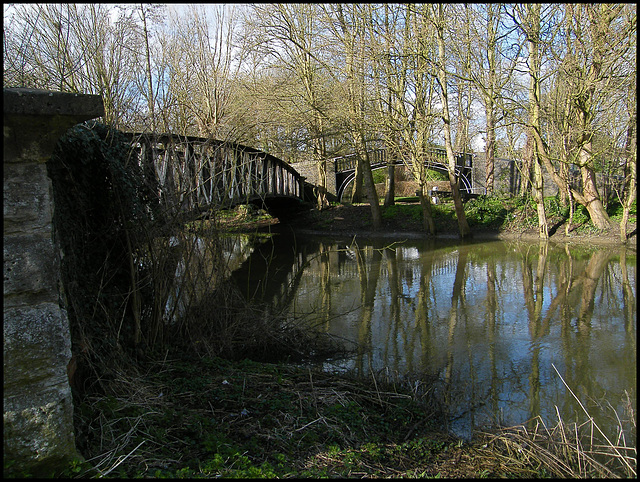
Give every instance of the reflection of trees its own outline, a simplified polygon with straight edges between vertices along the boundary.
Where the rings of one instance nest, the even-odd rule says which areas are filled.
[[[329,324],[331,309],[331,282],[330,259],[330,248],[321,242],[319,245],[320,280],[321,314],[321,321],[324,326],[326,331],[329,331]]]
[[[454,362],[455,340],[455,332],[458,319],[458,307],[463,296],[466,279],[465,275],[466,271],[468,246],[459,246],[458,253],[458,259],[456,267],[456,272],[452,288],[451,303],[451,307],[449,311],[448,322],[447,355],[447,359],[445,367],[445,402],[448,407],[451,403],[451,385]]]
[[[420,366],[424,369],[430,366],[429,356],[435,352],[435,348],[431,334],[431,326],[429,317],[429,313],[432,307],[430,291],[431,283],[431,275],[434,256],[433,251],[429,253],[422,253],[421,260],[421,267],[419,285],[419,289],[417,297],[417,304],[415,312],[415,322],[420,335],[421,345],[421,355]]]
[[[540,345],[539,341],[548,331],[548,325],[544,326],[540,319],[544,302],[545,271],[548,252],[548,242],[540,240],[538,247],[538,255],[535,279],[532,272],[532,261],[530,256],[531,252],[528,249],[523,261],[522,269],[524,298],[529,320],[529,334],[533,347],[531,357],[531,369],[529,377],[529,407],[530,419],[540,413]]]
[[[215,237],[196,236],[187,232],[177,233],[170,241],[171,248],[169,256],[162,260],[165,264],[163,268],[165,276],[158,277],[158,293],[164,294],[162,301],[154,306],[154,310],[165,310],[165,319],[172,323],[184,317],[190,307],[199,305],[203,297],[210,296],[212,291],[218,287],[228,273],[221,253],[224,247],[235,253],[237,257],[246,256],[248,239],[236,238],[232,244],[226,240]],[[162,318],[161,314],[156,312]]]
[[[625,246],[621,248],[620,255],[620,266],[622,277],[623,299],[625,322],[625,328],[635,341],[635,324],[634,322],[635,318],[634,313],[636,309],[636,298],[629,280],[626,258],[627,251],[627,247]]]
[[[242,264],[232,272],[229,281],[236,284],[246,299],[264,304],[268,312],[279,313],[288,309],[295,299],[297,290],[302,280],[305,269],[308,265],[308,253],[310,246],[312,251],[318,251],[317,245],[311,246],[303,244],[298,246],[293,237],[280,235],[266,240],[254,239],[254,249]]]
[[[360,281],[361,295],[361,301],[360,318],[358,332],[358,353],[356,363],[356,369],[359,374],[364,374],[363,368],[363,357],[365,352],[369,358],[369,366],[371,366],[371,358],[372,354],[371,345],[371,322],[373,313],[376,289],[379,276],[382,256],[381,252],[370,247],[363,249],[356,247],[356,259]],[[366,263],[366,251],[373,251],[372,257],[369,270],[367,270]]]
[[[498,385],[498,374],[496,364],[496,327],[497,309],[498,305],[496,293],[496,263],[494,257],[488,257],[486,264],[486,318],[485,322],[487,327],[491,379],[490,384],[490,393],[491,411],[495,418],[499,413],[498,394],[499,396]]]
[[[355,372],[366,376],[376,357],[375,363],[384,363],[393,369],[393,363],[405,359],[408,369],[420,367],[429,375],[439,373],[451,414],[463,415],[465,423],[491,411],[497,419],[504,403],[524,416],[538,414],[552,408],[548,399],[556,396],[553,373],[546,370],[552,360],[559,368],[565,358],[564,379],[581,394],[585,388],[600,390],[622,384],[631,380],[622,366],[616,380],[599,381],[598,365],[594,367],[592,347],[603,357],[609,356],[602,350],[604,337],[596,339],[596,321],[603,323],[601,304],[606,303],[612,318],[625,320],[625,334],[610,351],[612,357],[635,357],[635,282],[633,266],[622,251],[618,265],[618,251],[578,248],[568,245],[560,249],[544,242],[540,244],[515,243],[504,250],[504,244],[459,246],[439,249],[422,245],[418,259],[410,259],[404,248],[375,249],[371,246],[336,250],[333,243],[312,246],[309,259],[315,259],[301,294],[305,302],[319,310],[328,330],[341,330],[341,334],[359,342],[360,349],[356,361]],[[356,319],[331,312],[352,298],[359,307]],[[563,415],[571,416],[575,409],[571,396],[559,395],[556,402]],[[521,343],[523,334],[526,339],[525,351],[515,349],[509,342]],[[334,264],[329,265],[330,252],[332,264],[339,255],[344,265],[337,273]],[[518,371],[509,374],[508,365],[512,359],[526,363],[514,365]],[[485,402],[487,406],[480,412],[473,406]],[[481,354],[477,347],[488,347]],[[273,265],[271,273],[281,269]],[[375,298],[384,293],[383,301]]]
[[[564,269],[571,274],[566,277],[566,288],[562,295],[565,308],[561,312],[562,322],[564,328],[562,332],[566,372],[563,376],[569,385],[577,394],[584,393],[595,394],[589,361],[592,356],[592,327],[591,322],[594,310],[597,289],[611,259],[615,254],[608,250],[602,249],[594,250],[586,263],[582,260],[578,260],[576,255],[568,250],[564,263],[570,267]],[[571,414],[573,410],[573,400],[566,396],[563,411]],[[615,313],[615,299],[607,299],[608,309]],[[575,329],[571,328],[575,320]],[[585,267],[580,271],[579,266]]]
[[[580,303],[577,320],[578,326],[576,352],[572,383],[575,391],[582,386],[586,393],[593,393],[591,383],[592,377],[588,376],[589,371],[588,366],[589,356],[591,352],[591,321],[593,314],[596,289],[599,281],[611,256],[610,252],[606,250],[596,250],[592,254],[587,265],[576,283],[581,283],[580,298]]]
[[[388,300],[390,304],[390,312],[389,319],[387,323],[387,334],[385,338],[385,346],[384,359],[389,360],[388,348],[392,344],[393,352],[392,356],[397,365],[392,367],[395,372],[398,369],[397,362],[400,356],[398,344],[399,333],[403,330],[403,326],[400,320],[400,315],[399,302],[401,290],[400,289],[400,282],[398,274],[398,265],[396,248],[385,249],[387,263],[388,283],[390,295]]]

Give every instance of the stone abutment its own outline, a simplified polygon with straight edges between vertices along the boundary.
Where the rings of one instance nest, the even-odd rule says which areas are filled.
[[[28,89],[3,89],[4,111],[4,363],[4,447],[5,473],[8,467],[13,475],[50,476],[65,468],[66,464],[76,456],[73,422],[73,405],[66,367],[71,357],[71,342],[68,318],[60,302],[58,250],[53,236],[52,215],[53,211],[51,181],[47,175],[46,165],[60,136],[73,125],[104,115],[103,103],[100,96],[65,93]]]

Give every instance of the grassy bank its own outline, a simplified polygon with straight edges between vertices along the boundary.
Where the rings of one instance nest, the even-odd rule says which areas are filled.
[[[536,208],[533,201],[520,198],[505,198],[481,196],[465,202],[465,214],[471,228],[480,231],[513,232],[525,232],[529,230],[537,230],[538,220]],[[396,198],[397,204],[383,209],[383,216],[387,221],[401,218],[414,224],[420,222],[422,214],[417,198],[412,197]],[[555,233],[560,227],[565,228],[570,218],[569,208],[561,205],[556,197],[552,196],[545,199],[545,209],[551,234]],[[458,229],[453,204],[447,201],[432,206],[434,220],[439,230],[446,231]],[[594,227],[589,218],[586,208],[580,205],[576,207],[572,217],[569,232],[575,235],[588,234],[599,234],[599,230]],[[619,223],[622,218],[622,206],[618,203],[611,203],[607,210],[611,221]],[[635,203],[630,213],[629,224],[634,226],[636,222]]]
[[[134,379],[121,378],[123,396],[88,400],[78,408],[79,425],[87,428],[78,436],[78,444],[84,446],[86,453],[95,454],[93,473],[117,477],[350,477],[368,474],[383,476],[428,474],[437,475],[437,461],[447,459],[451,451],[459,451],[462,445],[452,437],[437,432],[441,424],[436,408],[420,402],[409,393],[382,381],[377,385],[294,365],[261,363],[246,360],[233,362],[217,358],[165,360],[149,366],[147,374]]]
[[[528,432],[523,426],[482,434],[471,444],[446,434],[439,404],[429,396],[428,385],[416,383],[401,385],[379,375],[371,380],[359,380],[298,365],[262,363],[247,360],[231,361],[218,358],[189,358],[183,356],[146,364],[144,372],[121,374],[112,386],[114,395],[106,397],[88,397],[76,408],[77,444],[88,460],[70,467],[65,475],[81,477],[164,478],[259,477],[263,478],[386,477],[571,477],[634,475],[622,462],[621,447],[616,451],[600,446],[599,451],[610,454],[597,461],[580,441],[571,442],[577,432],[569,423],[549,429],[543,424]]]
[[[538,238],[538,223],[537,213],[534,203],[530,200],[519,198],[506,198],[482,196],[465,202],[465,213],[473,234],[512,237],[525,237]],[[553,196],[545,199],[545,203],[550,239],[563,241],[578,240],[619,243],[619,224],[622,218],[622,208],[619,203],[612,203],[606,208],[610,217],[612,228],[606,231],[602,231],[594,227],[585,208],[577,205],[571,219],[569,213],[569,208],[561,206],[557,198]],[[371,233],[373,229],[369,204],[337,204],[320,212],[314,209],[305,213],[290,222],[296,229],[301,226],[306,230],[335,234],[344,234]],[[376,232],[383,234],[402,233],[426,234],[422,223],[422,212],[417,197],[398,197],[394,206],[382,207],[382,228]],[[440,203],[432,205],[432,213],[438,235],[454,236],[458,235],[458,225],[452,201],[444,196]],[[634,203],[627,225],[628,237],[633,241],[636,235],[637,216]]]

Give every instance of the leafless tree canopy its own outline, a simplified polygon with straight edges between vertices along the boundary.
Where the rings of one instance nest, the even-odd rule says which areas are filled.
[[[419,161],[430,146],[443,146],[453,153],[471,149],[485,154],[487,191],[492,193],[495,157],[522,158],[525,175],[524,194],[531,193],[540,206],[544,195],[543,172],[557,184],[564,202],[584,204],[595,225],[606,230],[609,222],[603,205],[614,196],[626,203],[635,194],[636,96],[636,6],[632,4],[461,4],[440,6],[399,4],[258,4],[249,6],[201,5],[7,4],[4,8],[4,85],[100,94],[105,102],[104,122],[123,130],[167,132],[231,140],[265,150],[292,163],[304,160],[317,162],[321,180],[326,174],[325,160],[341,154],[358,153],[361,183],[372,200],[367,152],[381,147],[408,161],[418,182],[425,179]],[[596,172],[625,178],[624,191],[599,192],[595,182]],[[462,236],[466,228],[461,203],[457,210]],[[425,227],[429,229],[428,206],[425,202]],[[371,203],[375,225],[379,215]]]

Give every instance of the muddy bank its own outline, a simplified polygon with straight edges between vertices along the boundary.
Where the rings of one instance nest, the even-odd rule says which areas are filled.
[[[401,216],[383,220],[382,229],[374,230],[372,225],[370,207],[366,204],[334,206],[321,211],[314,209],[302,212],[290,219],[283,219],[280,225],[301,233],[342,236],[358,236],[363,237],[424,239],[432,237],[423,228],[420,221],[413,217]],[[612,219],[612,229],[607,232],[597,232],[574,229],[566,235],[564,221],[550,222],[550,234],[549,241],[559,243],[571,243],[609,245],[621,245],[619,234],[619,223]],[[539,240],[537,229],[493,228],[480,225],[472,225],[473,240],[512,240],[535,241]],[[453,219],[439,220],[436,238],[449,239],[458,239],[457,220]],[[628,246],[636,250],[637,238],[636,222],[627,224],[627,233],[629,233]]]

